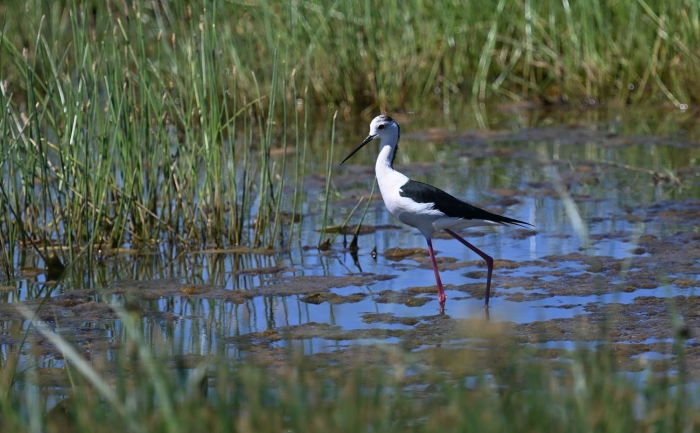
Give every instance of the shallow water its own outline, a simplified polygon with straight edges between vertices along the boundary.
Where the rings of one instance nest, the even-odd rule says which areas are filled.
[[[634,344],[638,350],[625,351],[631,370],[640,356],[649,362],[668,358],[674,334],[666,299],[675,299],[689,333],[688,346],[696,347],[700,318],[692,312],[700,294],[700,136],[694,113],[619,107],[585,111],[570,109],[551,112],[495,107],[482,111],[464,110],[457,116],[399,115],[403,136],[395,168],[418,180],[430,183],[468,201],[535,225],[532,231],[518,228],[474,229],[462,234],[496,260],[490,311],[482,309],[486,266],[471,252],[447,237],[434,239],[448,299],[444,317],[438,315],[437,293],[423,237],[392,219],[379,199],[374,199],[363,224],[379,229],[359,237],[356,259],[343,245],[343,235],[336,237],[329,251],[316,250],[323,213],[322,161],[311,160],[301,240],[278,252],[246,251],[116,255],[105,258],[79,278],[66,279],[52,293],[40,316],[82,345],[122,341],[125,333],[115,315],[107,314],[103,302],[126,304],[141,314],[145,335],[167,338],[176,354],[245,356],[269,353],[280,347],[294,347],[308,354],[335,352],[353,345],[384,344],[415,350],[440,344],[451,347],[478,346],[479,338],[464,333],[492,328],[540,349],[572,350],[578,344],[595,345],[602,337],[594,319],[610,305],[620,304],[608,344]],[[47,287],[45,275],[26,268],[0,290],[0,345],[3,356],[18,349],[18,329],[27,326],[12,306],[19,303],[36,308]],[[340,224],[360,199],[371,191],[376,146],[368,146],[345,165],[334,167],[331,224]],[[338,162],[366,135],[367,120],[350,119],[339,125]],[[62,366],[61,355],[47,347],[39,367]],[[416,249],[416,253],[397,260],[384,254],[392,248]],[[329,137],[321,133],[312,146],[322,150]],[[627,341],[625,332],[634,334],[633,342]]]

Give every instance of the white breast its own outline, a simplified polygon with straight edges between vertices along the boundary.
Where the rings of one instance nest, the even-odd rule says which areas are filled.
[[[432,233],[436,230],[433,223],[445,215],[441,212],[432,208],[433,203],[418,203],[406,197],[400,195],[400,188],[409,181],[409,178],[391,167],[389,159],[391,147],[387,145],[382,147],[375,169],[380,190],[386,207],[393,216],[403,223],[417,228],[427,237],[431,237]]]

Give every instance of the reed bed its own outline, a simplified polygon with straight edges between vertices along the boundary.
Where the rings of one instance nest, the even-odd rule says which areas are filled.
[[[312,102],[337,104],[354,109],[379,108],[415,108],[433,99],[474,97],[484,101],[503,96],[514,99],[537,98],[555,102],[559,96],[573,100],[603,99],[664,100],[677,104],[698,102],[696,71],[700,65],[700,56],[693,48],[700,39],[700,6],[692,0],[635,0],[572,2],[566,0],[475,2],[445,2],[435,5],[417,1],[390,0],[379,5],[367,2],[219,0],[203,5],[162,2],[84,1],[43,2],[35,0],[10,0],[1,6],[4,13],[3,34],[5,50],[1,66],[7,83],[19,90],[42,84],[21,79],[16,56],[25,48],[43,82],[80,75],[76,69],[98,61],[96,77],[106,74],[99,63],[111,45],[122,51],[112,65],[130,68],[132,80],[148,74],[143,91],[158,90],[157,97],[167,88],[182,97],[182,92],[201,104],[227,92],[251,102],[277,85],[272,68],[276,58],[295,70],[302,83],[309,83]],[[197,82],[192,80],[197,72],[203,75]]]
[[[298,184],[303,162],[297,163],[296,172],[289,175],[285,157],[277,167],[270,154],[281,133],[274,116],[288,100],[286,93],[297,87],[293,70],[273,59],[260,87],[253,71],[243,71],[252,93],[244,95],[234,91],[242,74],[226,61],[223,48],[232,44],[216,30],[218,8],[203,10],[192,19],[192,10],[178,10],[180,39],[174,31],[163,38],[161,15],[147,18],[146,3],[135,3],[133,8],[113,11],[111,5],[78,5],[73,2],[62,8],[51,4],[51,10],[37,10],[47,5],[28,3],[2,6],[7,18],[2,35],[0,68],[3,72],[2,101],[4,109],[0,122],[4,140],[0,157],[1,203],[0,235],[3,269],[10,276],[18,245],[34,247],[48,265],[52,261],[74,263],[77,254],[89,259],[118,248],[157,249],[161,243],[196,248],[235,246],[273,247],[282,236],[282,192],[290,178]],[[291,113],[298,127],[304,99],[300,99],[300,109]],[[31,11],[24,20],[12,14],[19,11]],[[28,48],[18,41],[27,36],[33,41]],[[291,208],[292,219],[299,203],[298,199]]]

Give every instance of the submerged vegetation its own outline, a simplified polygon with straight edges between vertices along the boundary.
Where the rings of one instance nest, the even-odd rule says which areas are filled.
[[[95,260],[114,252],[202,251],[230,252],[239,248],[266,254],[299,242],[310,161],[317,167],[323,221],[318,241],[323,250],[330,234],[360,232],[360,225],[332,227],[333,170],[339,156],[337,130],[357,113],[414,111],[429,107],[448,112],[460,102],[520,101],[548,105],[655,102],[683,109],[700,102],[699,70],[700,6],[695,0],[522,1],[307,1],[217,0],[206,2],[100,0],[76,1],[6,0],[0,6],[0,292],[6,290],[29,253],[38,253],[51,280],[95,267]],[[109,324],[103,344],[68,341],[48,328],[60,320],[48,313],[30,325],[36,313],[25,309],[23,320],[0,315],[0,431],[195,431],[205,426],[212,431],[437,431],[476,428],[485,431],[673,431],[699,428],[697,383],[688,380],[683,363],[685,336],[675,332],[673,370],[656,371],[648,364],[635,374],[621,372],[611,349],[560,351],[553,355],[514,342],[506,336],[469,336],[483,345],[478,350],[433,346],[405,352],[391,346],[364,346],[301,357],[284,338],[264,350],[239,343],[240,358],[229,360],[223,332],[212,357],[180,353],[173,338],[156,326],[141,326],[138,302],[120,294],[89,293],[79,299],[60,299],[61,307],[86,303]],[[364,219],[375,191],[346,207]],[[198,294],[199,286],[173,289],[161,298]],[[51,296],[54,286],[47,284],[31,295],[35,300]],[[48,352],[60,367],[39,368],[39,359]],[[214,274],[224,282],[234,270],[222,265]],[[170,316],[156,319],[168,330]]]

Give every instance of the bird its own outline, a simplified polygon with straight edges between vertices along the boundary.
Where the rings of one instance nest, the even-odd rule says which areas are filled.
[[[496,225],[531,227],[529,223],[490,212],[463,201],[432,185],[412,180],[393,168],[400,138],[400,125],[388,115],[383,114],[376,117],[371,121],[369,135],[342,161],[341,165],[371,141],[380,139],[380,148],[375,167],[376,177],[384,203],[390,214],[401,222],[419,230],[426,240],[437,285],[440,311],[444,312],[446,297],[440,276],[432,243],[435,232],[444,231],[481,257],[487,264],[487,277],[484,308],[488,310],[494,259],[458,235],[455,231],[470,227]]]

